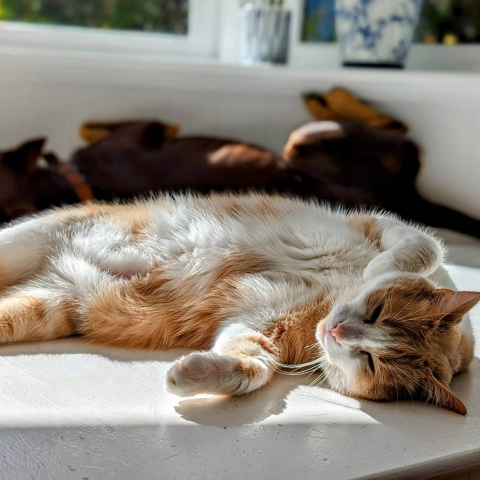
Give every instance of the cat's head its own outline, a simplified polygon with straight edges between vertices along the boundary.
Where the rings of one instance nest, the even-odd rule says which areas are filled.
[[[461,414],[466,414],[465,406],[448,387],[453,375],[464,371],[473,358],[473,345],[459,325],[462,318],[480,299],[480,292],[456,292],[445,289],[439,289],[431,282],[420,275],[410,274],[388,274],[371,281],[342,301],[337,303],[327,317],[318,324],[317,337],[325,351],[328,362],[325,369],[329,383],[340,392],[354,397],[372,400],[394,400],[404,398],[417,398]]]

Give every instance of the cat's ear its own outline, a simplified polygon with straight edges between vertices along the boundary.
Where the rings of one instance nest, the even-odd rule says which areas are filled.
[[[461,321],[464,315],[480,301],[480,292],[462,291],[457,292],[447,289],[439,289],[434,292],[434,300],[432,303],[433,312],[438,315],[440,325],[444,327],[456,325]]]
[[[448,387],[444,385],[437,379],[434,376],[429,369],[424,379],[420,396],[423,399],[428,403],[432,404],[438,407],[446,409],[461,415],[466,415],[467,410],[464,404]]]

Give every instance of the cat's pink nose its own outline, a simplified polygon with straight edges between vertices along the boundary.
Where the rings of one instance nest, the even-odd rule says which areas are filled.
[[[346,334],[346,328],[344,324],[342,323],[338,323],[334,328],[330,329],[329,333],[334,337],[337,342],[345,338]]]

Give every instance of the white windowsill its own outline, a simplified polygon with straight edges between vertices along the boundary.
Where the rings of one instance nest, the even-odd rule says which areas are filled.
[[[133,84],[157,88],[163,86],[178,89],[190,89],[193,85],[195,90],[235,91],[244,94],[279,94],[292,95],[292,89],[317,90],[340,83],[356,87],[367,92],[372,90],[382,97],[382,93],[400,90],[411,96],[420,92],[424,95],[446,91],[452,97],[480,94],[480,73],[470,72],[451,72],[408,70],[390,70],[339,68],[296,68],[285,66],[248,66],[224,63],[217,60],[194,57],[173,58],[153,55],[141,55],[74,52],[59,50],[45,50],[14,47],[0,47],[0,77],[2,81],[64,83],[85,83],[123,85]]]

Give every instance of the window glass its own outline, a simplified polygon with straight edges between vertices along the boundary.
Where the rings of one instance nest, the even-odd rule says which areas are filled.
[[[302,30],[302,40],[306,42],[331,42],[336,40],[335,33],[335,0],[305,0],[304,15]]]
[[[158,32],[184,35],[188,33],[189,0],[0,0],[0,20],[41,24],[88,27],[97,28]]]
[[[424,0],[422,15],[416,33],[416,41],[423,43],[434,44],[441,43],[446,44],[469,43],[480,43],[480,0]]]

